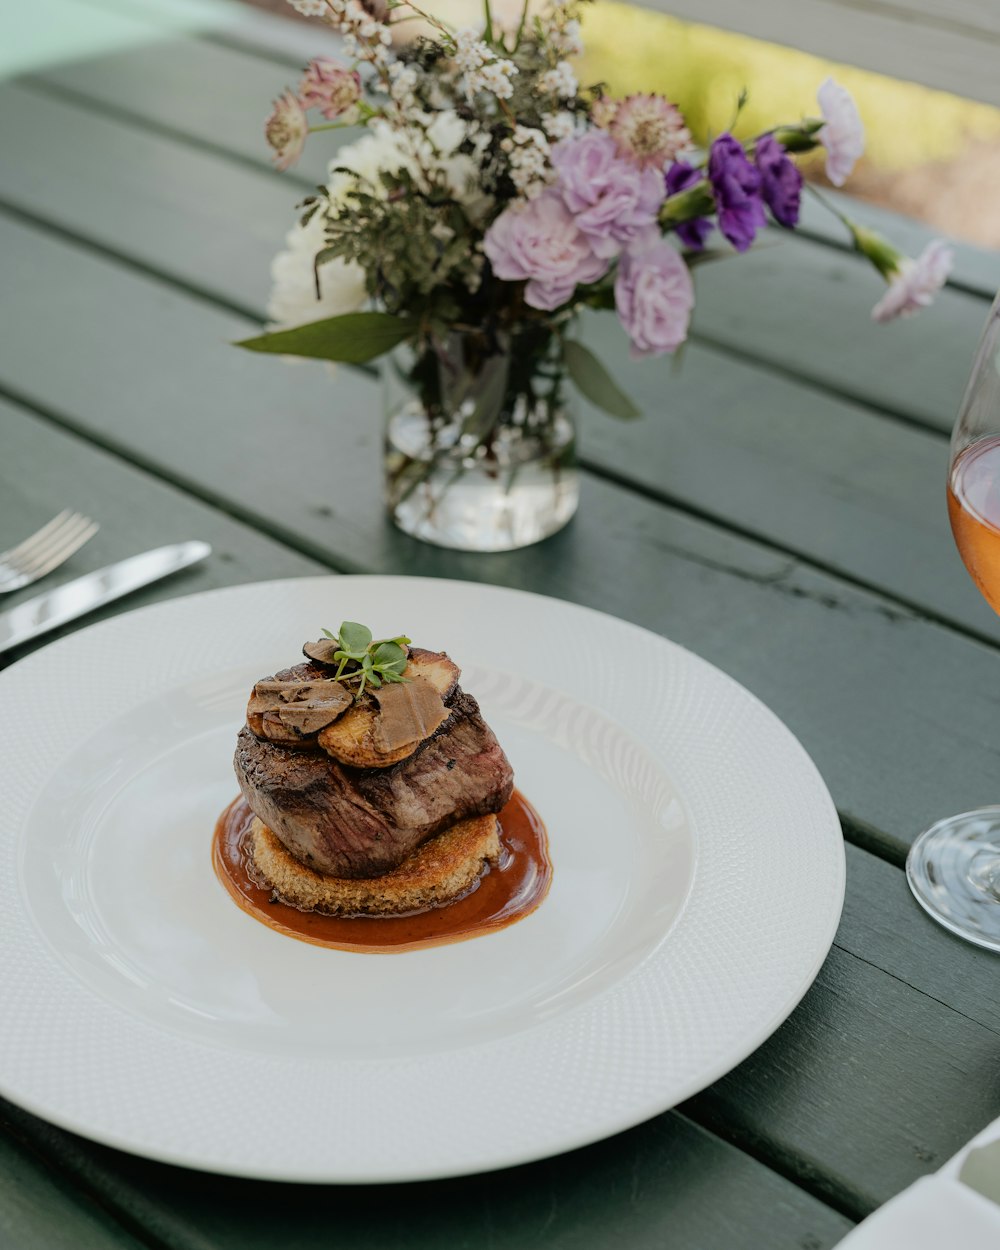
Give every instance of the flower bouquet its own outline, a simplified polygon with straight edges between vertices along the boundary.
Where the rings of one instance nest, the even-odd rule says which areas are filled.
[[[614,310],[637,358],[673,353],[686,339],[694,301],[691,267],[710,255],[745,252],[769,221],[789,230],[798,223],[804,181],[792,155],[823,147],[829,181],[841,186],[864,147],[862,126],[850,94],[829,79],[818,90],[818,115],[742,140],[727,131],[697,151],[679,108],[656,94],[610,99],[600,85],[581,87],[570,62],[581,50],[580,0],[546,0],[538,11],[527,3],[510,29],[494,20],[487,0],[479,26],[455,30],[408,0],[391,0],[380,10],[353,0],[290,0],[298,12],[321,18],[342,35],[343,64],[324,57],[309,63],[297,92],[287,91],[276,103],[265,129],[279,169],[293,165],[309,133],[363,126],[364,136],[333,151],[328,180],[308,201],[273,269],[272,330],[241,345],[254,350],[359,364],[384,356],[388,400],[385,461],[388,507],[401,529],[431,542],[473,550],[502,550],[535,542],[567,523],[578,503],[570,388],[615,417],[638,415],[623,389],[574,333],[581,308]],[[951,253],[936,242],[916,261],[903,256],[884,239],[842,218],[853,240],[889,283],[872,314],[880,322],[926,305],[948,274]],[[420,20],[424,32],[410,41],[397,41],[399,23]]]

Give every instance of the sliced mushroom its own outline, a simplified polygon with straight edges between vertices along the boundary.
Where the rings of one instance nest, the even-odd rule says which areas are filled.
[[[319,745],[339,762],[356,767],[388,767],[406,758],[416,750],[417,746],[447,719],[448,711],[443,703],[456,689],[461,670],[444,654],[413,648],[404,675],[408,681],[401,686],[388,685],[384,690],[405,689],[406,685],[419,681],[430,688],[429,697],[436,696],[441,705],[441,718],[421,737],[387,749],[385,745],[393,739],[384,733],[377,738],[379,721],[381,713],[376,697],[382,694],[382,690],[374,690],[335,722],[322,730],[319,736]],[[429,708],[429,698],[418,694],[422,706]],[[433,719],[425,716],[426,723]]]
[[[429,682],[418,676],[407,682],[390,684],[372,691],[372,696],[379,709],[372,736],[375,750],[387,755],[404,747],[413,748],[432,734],[449,716],[439,691]]]
[[[312,706],[308,704],[297,704],[284,707],[277,712],[280,722],[285,726],[296,731],[301,735],[314,735],[335,721],[342,713],[343,709],[326,705]]]
[[[261,730],[259,736],[277,744],[288,746],[300,746],[309,741],[304,735],[293,728],[283,723],[279,713],[270,711],[262,714],[260,718]],[[254,726],[250,725],[252,731]]]
[[[309,659],[317,663],[332,665],[339,662],[334,660],[334,654],[339,648],[338,643],[331,639],[324,638],[314,642],[307,642],[303,645],[302,652]]]
[[[299,735],[317,732],[337,719],[353,704],[353,695],[341,683],[326,679],[303,681],[264,680],[256,684],[247,709],[247,724],[258,737],[267,737],[274,741],[285,740],[276,736],[279,732],[275,727],[269,734],[264,721],[267,716],[277,717],[287,728],[297,730]]]

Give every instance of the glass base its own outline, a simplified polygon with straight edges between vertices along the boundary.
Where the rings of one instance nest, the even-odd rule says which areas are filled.
[[[517,426],[502,426],[495,432],[489,452],[477,437],[461,435],[456,427],[444,431],[433,450],[428,444],[427,419],[418,405],[409,405],[389,419],[386,444],[387,501],[394,523],[405,533],[438,546],[474,552],[504,552],[533,544],[564,528],[577,509],[579,494],[572,425],[561,416],[543,434]]]
[[[992,806],[943,819],[924,832],[912,846],[906,861],[907,880],[917,901],[938,922],[955,934],[979,946],[1000,952],[1000,806]]]

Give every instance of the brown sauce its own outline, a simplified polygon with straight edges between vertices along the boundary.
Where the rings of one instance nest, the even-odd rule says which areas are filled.
[[[409,915],[381,918],[365,916],[342,917],[302,911],[280,901],[271,902],[271,891],[252,879],[246,840],[253,815],[242,796],[234,801],[219,818],[213,840],[213,863],[218,877],[236,903],[251,916],[279,932],[312,944],[365,953],[410,950],[465,940],[509,926],[535,910],[547,895],[552,873],[545,827],[537,812],[517,790],[501,812],[501,855],[497,864],[486,868],[474,890],[450,904]]]

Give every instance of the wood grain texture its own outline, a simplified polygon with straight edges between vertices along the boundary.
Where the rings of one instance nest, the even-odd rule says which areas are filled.
[[[134,1158],[90,1144],[9,1108],[6,1115],[76,1182],[100,1194],[103,1201],[149,1230],[159,1245],[174,1250],[300,1250],[332,1245],[358,1250],[435,1250],[445,1246],[519,1250],[525,1247],[566,1250],[622,1244],[640,1250],[721,1250],[828,1250],[847,1234],[852,1223],[754,1160],[676,1114],[668,1114],[611,1139],[555,1159],[484,1176],[403,1186],[294,1186],[211,1177]]]
[[[0,1245],[6,1250],[138,1250],[144,1243],[134,1238],[110,1212],[72,1187],[42,1158],[18,1144],[9,1135],[10,1124],[0,1100]]]
[[[324,571],[324,567],[281,545],[104,452],[9,403],[0,400],[0,550],[15,544],[65,507],[71,507],[99,521],[101,529],[87,545],[44,582],[3,598],[3,610],[64,582],[134,554],[166,544],[197,538],[211,542],[214,553],[203,563],[139,591],[85,618],[85,624],[170,597],[276,576],[305,576]],[[39,646],[80,627],[77,622],[0,656],[0,668],[8,665]]]

